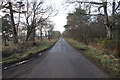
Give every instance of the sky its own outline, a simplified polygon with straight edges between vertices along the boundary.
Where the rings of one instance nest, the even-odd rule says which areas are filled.
[[[72,11],[74,11],[74,5],[70,5],[69,8],[68,6],[66,10],[66,8],[64,2],[65,4],[65,0],[50,0],[50,1],[56,8],[57,9],[59,10],[59,13],[55,16],[51,18],[51,22],[52,20],[55,24],[54,30],[60,31],[61,33],[65,30],[63,26],[66,25],[67,19],[66,21],[67,13],[68,13]]]

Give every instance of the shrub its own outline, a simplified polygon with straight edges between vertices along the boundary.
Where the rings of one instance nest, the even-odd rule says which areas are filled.
[[[2,48],[2,55],[3,59],[4,57],[8,57],[14,54],[15,50],[15,47],[4,47],[6,48]]]

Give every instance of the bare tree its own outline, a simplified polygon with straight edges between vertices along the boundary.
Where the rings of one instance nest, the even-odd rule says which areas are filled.
[[[27,30],[27,35],[26,40],[27,42],[30,36],[32,41],[33,39],[34,41],[35,35],[35,28],[37,27],[41,27],[39,28],[42,35],[42,29],[44,25],[43,23],[49,18],[49,17],[54,16],[57,14],[57,10],[56,12],[55,9],[52,8],[52,5],[46,6],[46,8],[43,1],[45,0],[42,0],[40,1],[37,2],[37,1],[31,3],[32,8],[31,6],[32,10],[31,8],[32,12],[31,10],[28,14],[27,12],[28,17],[26,15],[26,23],[28,24],[27,27],[28,25]],[[27,11],[30,11],[28,10],[30,6],[30,5],[28,1],[27,2]],[[28,18],[32,18],[31,19],[30,21],[32,22],[30,23]],[[31,11],[31,15],[28,15],[30,13]]]

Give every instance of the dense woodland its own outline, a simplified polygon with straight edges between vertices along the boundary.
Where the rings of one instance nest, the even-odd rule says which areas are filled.
[[[99,45],[94,47],[99,47],[106,48],[111,51],[115,51],[115,55],[116,54],[120,56],[119,51],[119,47],[120,29],[120,1],[114,0],[111,2],[102,2],[104,1],[96,2],[82,2],[78,0],[74,1],[75,0],[69,0],[68,3],[71,4],[77,3],[79,6],[76,8],[74,12],[70,13],[68,13],[67,20],[67,25],[64,26],[65,30],[65,32],[63,34],[64,37],[73,39],[88,45],[93,45],[94,42],[94,45]]]

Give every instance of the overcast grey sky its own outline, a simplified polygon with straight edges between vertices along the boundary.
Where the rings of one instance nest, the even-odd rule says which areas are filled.
[[[65,3],[65,0],[50,0],[50,1],[59,11],[58,15],[54,17],[51,18],[51,20],[55,23],[55,27],[54,30],[57,30],[61,32],[61,34],[64,30],[64,27],[62,26],[66,25],[66,23],[67,19],[66,21],[67,13],[68,13],[72,11],[74,11],[74,7],[75,9],[74,4],[69,6],[68,8],[67,6],[67,10],[65,6],[66,5],[62,5]]]

